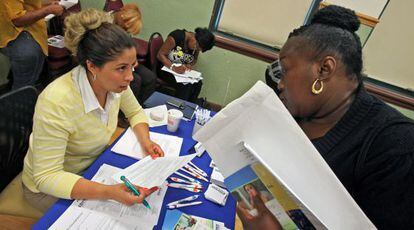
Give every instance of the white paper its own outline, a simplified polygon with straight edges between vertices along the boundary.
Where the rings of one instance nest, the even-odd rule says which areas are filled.
[[[165,66],[163,66],[161,70],[168,72],[173,74],[177,83],[181,83],[185,84],[189,83],[192,84],[197,82],[203,79],[200,72],[194,70],[186,71],[185,73],[181,74],[177,73],[169,68]]]
[[[131,128],[128,128],[124,135],[121,138],[112,148],[111,151],[123,155],[136,159],[141,159],[145,156],[139,143],[136,137]],[[179,156],[180,151],[183,140],[182,138],[170,135],[162,134],[154,132],[150,132],[150,139],[156,143],[160,145],[161,149],[165,152],[165,156]]]
[[[192,155],[180,156],[182,157],[174,156],[170,156],[160,157],[153,159],[149,156],[146,157],[132,165],[121,171],[115,174],[112,178],[117,181],[121,183],[120,177],[123,175],[129,179],[133,183],[137,185],[142,187],[149,188],[162,185],[169,176],[192,160],[197,154],[190,154]]]
[[[223,175],[227,177],[244,166],[252,162],[249,156],[238,151],[238,145],[243,142],[249,143],[256,152],[260,160],[273,175],[294,195],[329,229],[376,229],[349,194],[290,114],[271,88],[260,81],[241,97],[233,101],[218,113],[202,128],[197,132],[193,138],[201,142],[219,167]]]
[[[149,126],[151,127],[155,127],[165,125],[167,125],[168,114],[167,113],[168,110],[166,105],[162,105],[154,107],[145,109],[144,109],[149,121]],[[162,120],[160,121],[153,120],[150,114],[153,110],[154,112],[164,114],[164,116]]]
[[[49,47],[50,46],[51,46],[59,48],[64,48],[65,46],[64,41],[64,37],[60,35],[56,35],[47,39]]]
[[[147,209],[143,204],[135,204],[129,207],[115,201],[109,200],[75,200],[72,204],[49,229],[94,229],[98,230],[105,229],[152,229],[157,223],[167,188],[166,184],[163,184],[158,190],[146,198],[147,202],[151,205],[151,209]],[[105,164],[104,163],[95,175],[92,180],[101,183],[110,185],[116,183],[111,177],[114,174],[120,171],[121,169]]]
[[[60,0],[59,3],[59,5],[63,6],[66,9],[68,9],[78,3],[78,0]],[[50,14],[45,17],[46,22],[47,21],[48,21],[55,16],[54,14]]]

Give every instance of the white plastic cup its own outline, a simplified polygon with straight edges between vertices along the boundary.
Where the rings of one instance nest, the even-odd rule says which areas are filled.
[[[169,111],[168,109],[167,130],[170,132],[176,132],[179,126],[181,120],[183,116],[183,114],[180,110],[174,109],[170,109]]]

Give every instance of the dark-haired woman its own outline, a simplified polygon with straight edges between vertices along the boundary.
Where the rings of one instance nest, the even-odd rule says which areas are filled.
[[[394,109],[366,92],[361,78],[363,68],[361,44],[357,33],[360,23],[354,12],[345,8],[331,5],[318,11],[309,24],[294,30],[281,50],[279,56],[279,63],[281,68],[280,81],[278,85],[279,97],[336,175],[370,220],[380,229],[414,229],[414,123]]]
[[[92,9],[71,15],[65,19],[65,45],[77,58],[80,65],[47,86],[38,98],[33,119],[33,131],[31,135],[29,149],[24,161],[24,166],[22,178],[24,195],[29,203],[40,210],[45,211],[59,198],[72,199],[112,199],[127,205],[139,203],[156,189],[147,189],[139,188],[141,196],[134,196],[123,184],[105,185],[82,178],[79,174],[83,172],[103,152],[116,128],[118,113],[120,109],[124,112],[142,148],[146,154],[156,157],[164,154],[159,145],[150,140],[146,115],[130,89],[129,84],[133,78],[132,73],[133,69],[137,64],[135,46],[129,35],[121,28],[111,23],[112,19],[107,15]]]
[[[215,42],[214,36],[207,28],[196,28],[194,32],[190,32],[183,29],[181,30],[175,30],[169,34],[166,40],[160,49],[157,56],[158,60],[165,66],[176,72],[181,74],[188,70],[191,70],[196,63],[199,53],[208,51],[214,46]],[[192,84],[186,84],[186,85],[176,82],[172,74],[165,74],[164,80],[173,85],[176,89],[176,97],[189,101],[195,102],[201,90],[202,85],[202,81]],[[172,64],[180,64],[178,65],[174,65]]]

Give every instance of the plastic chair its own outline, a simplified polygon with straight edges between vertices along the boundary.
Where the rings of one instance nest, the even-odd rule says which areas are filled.
[[[29,137],[32,131],[34,109],[38,95],[36,88],[30,86],[26,86],[0,96],[0,176],[0,192],[22,171],[24,158],[28,149]]]
[[[124,5],[122,1],[123,0],[106,0],[104,7],[104,9],[103,10],[107,12],[111,11],[115,11],[121,9]]]

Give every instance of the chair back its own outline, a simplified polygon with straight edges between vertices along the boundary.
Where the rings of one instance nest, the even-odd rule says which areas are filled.
[[[163,44],[164,43],[163,38],[161,34],[157,32],[155,32],[150,36],[148,46],[148,53],[149,59],[148,57],[149,65],[150,69],[155,73],[157,73],[159,68],[159,62],[157,58],[157,55],[159,50]]]
[[[36,88],[30,86],[26,86],[0,96],[0,176],[0,192],[7,186],[9,182],[13,180],[21,171],[23,167],[23,161],[28,148],[29,138],[32,131],[34,109],[38,95]]]
[[[124,5],[122,0],[106,0],[104,7],[104,11],[108,12],[111,11],[116,11],[121,9]]]

